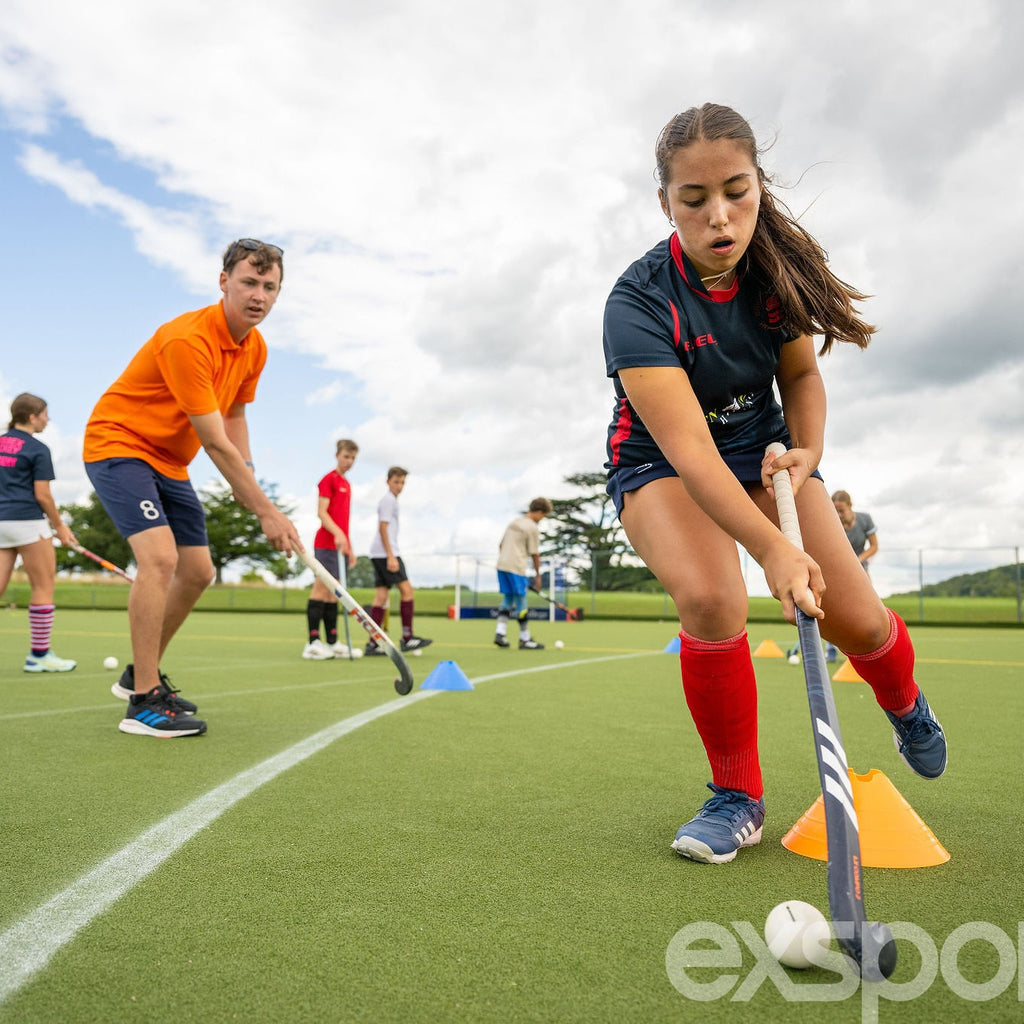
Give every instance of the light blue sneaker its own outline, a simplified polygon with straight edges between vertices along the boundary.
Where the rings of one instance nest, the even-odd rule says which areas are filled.
[[[924,778],[933,779],[942,775],[947,765],[947,745],[943,729],[928,704],[923,693],[919,692],[914,708],[909,714],[901,718],[888,711],[884,711],[893,726],[894,744],[901,757],[913,771]]]
[[[77,663],[73,660],[60,658],[52,650],[48,650],[45,654],[37,656],[30,652],[26,657],[23,671],[31,673],[60,673],[69,672],[75,669]]]
[[[671,848],[682,856],[704,863],[719,864],[733,860],[741,847],[756,845],[761,840],[765,811],[763,799],[755,801],[746,792],[724,789],[708,783],[714,795],[708,799],[695,817],[680,827]]]

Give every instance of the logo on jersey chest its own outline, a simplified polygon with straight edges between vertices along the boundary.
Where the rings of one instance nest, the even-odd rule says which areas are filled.
[[[718,341],[711,333],[699,335],[692,339],[688,339],[682,340],[682,347],[685,352],[689,352],[704,347],[717,345]]]
[[[774,330],[780,327],[783,321],[783,316],[781,304],[776,296],[770,296],[765,301],[762,308],[760,316],[760,326],[765,329]]]

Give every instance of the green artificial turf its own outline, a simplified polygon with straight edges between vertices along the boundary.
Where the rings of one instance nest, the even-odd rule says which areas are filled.
[[[204,737],[167,741],[122,735],[115,726],[125,707],[107,692],[117,674],[101,670],[103,656],[128,657],[126,618],[122,612],[60,611],[54,648],[80,664],[69,676],[30,677],[19,670],[28,625],[24,611],[0,612],[3,764],[0,931],[5,931],[150,828],[222,784],[351,716],[394,702],[398,709],[340,737],[231,805],[69,940],[35,976],[0,1004],[2,1022],[381,1021],[581,1021],[1008,1021],[1022,1019],[1017,977],[997,997],[971,1002],[942,976],[908,1002],[857,991],[842,1001],[788,1001],[768,979],[742,1000],[742,980],[756,972],[756,956],[737,938],[743,961],[733,969],[694,968],[698,983],[735,976],[719,998],[702,1002],[676,991],[666,969],[666,951],[678,930],[701,921],[739,937],[734,921],[760,931],[769,908],[785,899],[803,899],[827,911],[825,864],[787,852],[779,841],[819,793],[802,672],[782,659],[757,658],[767,817],[763,842],[728,865],[709,867],[682,860],[668,849],[675,830],[706,797],[707,763],[681,697],[677,657],[662,652],[677,628],[670,622],[537,623],[544,652],[495,649],[488,621],[422,620],[417,630],[437,640],[421,658],[409,659],[418,684],[442,661],[453,661],[474,683],[474,690],[396,698],[387,660],[305,662],[303,616],[213,613],[190,617],[163,665],[210,725]],[[921,928],[941,948],[955,928],[981,921],[1020,947],[1019,806],[1024,638],[1017,630],[916,629],[918,678],[950,735],[950,771],[939,781],[919,780],[897,759],[887,724],[864,684],[833,684],[851,768],[883,770],[951,854],[948,864],[920,870],[865,869],[865,898],[870,916]],[[959,972],[976,987],[997,975],[996,947],[976,937],[959,953]],[[923,962],[905,941],[889,996],[910,994]],[[795,992],[836,984],[838,975],[816,969],[784,972]],[[751,642],[791,643],[792,626],[751,625]]]

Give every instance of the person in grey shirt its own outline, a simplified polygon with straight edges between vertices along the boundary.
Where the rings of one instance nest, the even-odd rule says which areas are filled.
[[[831,495],[831,499],[842,523],[848,540],[866,572],[869,572],[869,561],[878,551],[877,531],[871,515],[865,512],[854,512],[850,495],[845,490],[838,490]],[[838,658],[838,649],[830,643],[826,643],[826,661],[835,662]],[[787,658],[794,664],[799,662],[799,641],[787,651]]]
[[[848,492],[842,490],[838,490],[831,495],[831,499],[842,522],[847,538],[866,571],[870,570],[867,562],[878,552],[878,543],[876,527],[869,513],[853,511],[852,500]]]

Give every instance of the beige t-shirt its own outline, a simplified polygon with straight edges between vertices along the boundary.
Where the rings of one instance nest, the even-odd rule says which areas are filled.
[[[531,556],[539,554],[540,546],[540,534],[537,522],[527,515],[523,515],[509,524],[500,543],[496,566],[498,570],[521,575],[534,575]]]

